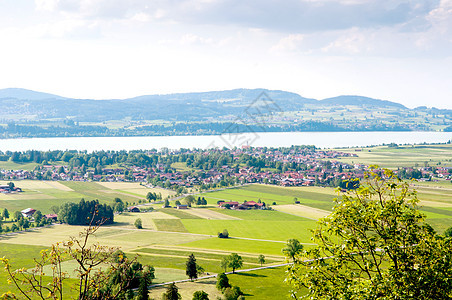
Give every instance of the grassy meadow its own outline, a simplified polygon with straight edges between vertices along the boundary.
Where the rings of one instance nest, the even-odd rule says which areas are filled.
[[[333,208],[333,199],[338,196],[334,189],[318,187],[280,187],[267,185],[253,184],[244,186],[209,192],[197,195],[206,198],[209,205],[182,210],[171,208],[161,208],[161,204],[145,204],[154,206],[154,211],[142,213],[124,213],[115,216],[115,224],[100,228],[90,241],[121,248],[130,257],[137,255],[141,262],[155,267],[156,283],[185,279],[185,263],[189,254],[193,253],[201,266],[210,274],[222,273],[220,262],[223,257],[235,252],[242,256],[245,268],[259,267],[257,256],[263,254],[266,260],[265,265],[270,266],[285,262],[281,250],[289,238],[297,238],[307,247],[312,247],[310,230],[316,227],[316,220],[328,214]],[[15,181],[16,186],[21,187],[25,192],[13,194],[0,194],[0,209],[7,208],[11,214],[15,211],[30,207],[41,210],[44,214],[51,213],[50,207],[71,201],[78,202],[82,197],[88,200],[97,199],[102,203],[111,203],[117,197],[131,204],[140,205],[148,191],[160,193],[165,197],[175,193],[162,189],[150,189],[135,183],[54,182],[40,181]],[[35,228],[29,231],[0,236],[0,255],[9,257],[14,266],[32,267],[32,258],[39,256],[39,251],[53,244],[77,235],[83,228],[79,226],[54,225],[47,228]],[[429,147],[411,146],[395,148],[383,147],[365,148],[357,153],[353,149],[341,150],[356,153],[359,157],[340,159],[349,162],[374,163],[384,167],[424,165],[425,160],[430,165],[451,165],[452,149],[451,145],[434,145]],[[452,184],[448,181],[432,182],[411,182],[412,187],[417,190],[422,212],[426,214],[428,223],[441,233],[452,224]],[[284,282],[284,266],[229,276],[231,283],[241,287],[247,299],[288,299],[290,289]],[[195,290],[205,290],[213,300],[220,295],[216,289],[214,278],[200,281],[177,284],[184,299],[190,299]],[[220,209],[216,203],[220,201],[261,201],[272,207],[272,211],[249,210],[243,211]],[[6,283],[6,275],[2,269],[0,273],[0,292],[5,292],[14,288]],[[151,289],[150,296],[159,299],[165,287]],[[229,231],[230,239],[218,239],[217,234],[225,229]],[[143,229],[136,229],[133,224],[138,217],[142,220]],[[295,197],[301,204],[294,204]],[[68,261],[68,268],[74,264]]]
[[[358,155],[358,157],[354,157],[340,158],[340,161],[351,163],[362,163],[367,165],[374,164],[384,167],[397,169],[399,167],[412,167],[417,166],[422,167],[426,165],[433,166],[438,166],[438,165],[450,167],[452,166],[452,144],[439,144],[437,145],[402,145],[395,147],[384,146],[342,149],[337,149],[338,151],[352,153]]]

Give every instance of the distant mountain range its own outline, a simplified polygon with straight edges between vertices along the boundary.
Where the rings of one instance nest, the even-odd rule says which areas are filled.
[[[320,100],[305,98],[295,93],[277,90],[255,89],[240,89],[195,93],[182,93],[162,95],[147,95],[124,99],[112,99],[100,100],[67,98],[56,95],[17,88],[0,89],[0,103],[2,107],[0,118],[4,121],[17,119],[19,115],[26,119],[37,120],[45,120],[70,118],[76,121],[89,122],[98,122],[128,118],[135,120],[148,120],[163,119],[173,121],[197,121],[224,116],[238,116],[246,114],[246,109],[251,106],[270,104],[281,111],[296,111],[311,107],[329,107],[353,105],[374,109],[379,108],[408,109],[399,103],[360,96],[341,96]]]

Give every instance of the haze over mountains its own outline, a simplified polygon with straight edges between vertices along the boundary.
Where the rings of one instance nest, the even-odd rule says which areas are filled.
[[[341,96],[320,100],[306,98],[294,93],[276,90],[256,89],[240,89],[195,93],[182,93],[162,95],[146,95],[125,99],[112,99],[100,100],[68,98],[56,95],[17,88],[0,89],[0,102],[3,108],[0,117],[5,121],[17,119],[18,114],[35,121],[53,119],[70,118],[76,121],[89,122],[98,122],[128,118],[136,120],[151,120],[155,119],[197,121],[204,119],[230,115],[241,115],[251,105],[272,105],[279,111],[298,111],[310,107],[329,107],[353,105],[365,107],[371,109],[385,108],[406,110],[407,108],[399,103],[360,96]],[[260,98],[264,104],[255,101]]]

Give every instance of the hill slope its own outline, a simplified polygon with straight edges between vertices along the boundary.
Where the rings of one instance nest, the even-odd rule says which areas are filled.
[[[135,120],[149,120],[162,119],[175,121],[180,120],[199,120],[224,116],[242,116],[246,117],[250,107],[265,112],[269,105],[276,111],[295,111],[303,109],[307,105],[313,106],[364,105],[378,107],[388,107],[405,108],[403,105],[388,101],[379,100],[360,96],[342,96],[319,101],[314,99],[305,98],[297,94],[284,91],[260,89],[239,89],[198,93],[184,93],[161,95],[147,95],[126,99],[96,100],[67,98],[55,95],[22,89],[2,89],[0,93],[0,103],[4,109],[0,113],[2,120],[13,121],[20,115],[25,119],[40,121],[48,119],[58,119],[71,118],[77,121],[98,122],[128,118]]]

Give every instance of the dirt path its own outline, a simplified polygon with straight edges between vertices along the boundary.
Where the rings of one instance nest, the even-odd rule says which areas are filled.
[[[238,270],[237,270],[233,273],[232,271],[228,272],[225,272],[225,274],[230,275],[228,274],[243,273],[248,272],[273,268],[285,266],[292,264],[293,263],[281,263],[283,264],[278,264],[269,266],[265,266],[261,267]],[[162,286],[167,285],[173,283],[178,283],[189,282],[192,280],[188,279],[174,281],[162,283],[150,285],[148,288],[150,288]],[[217,277],[216,273],[215,275],[209,275],[197,278],[197,280],[201,280],[206,279],[213,278]]]

